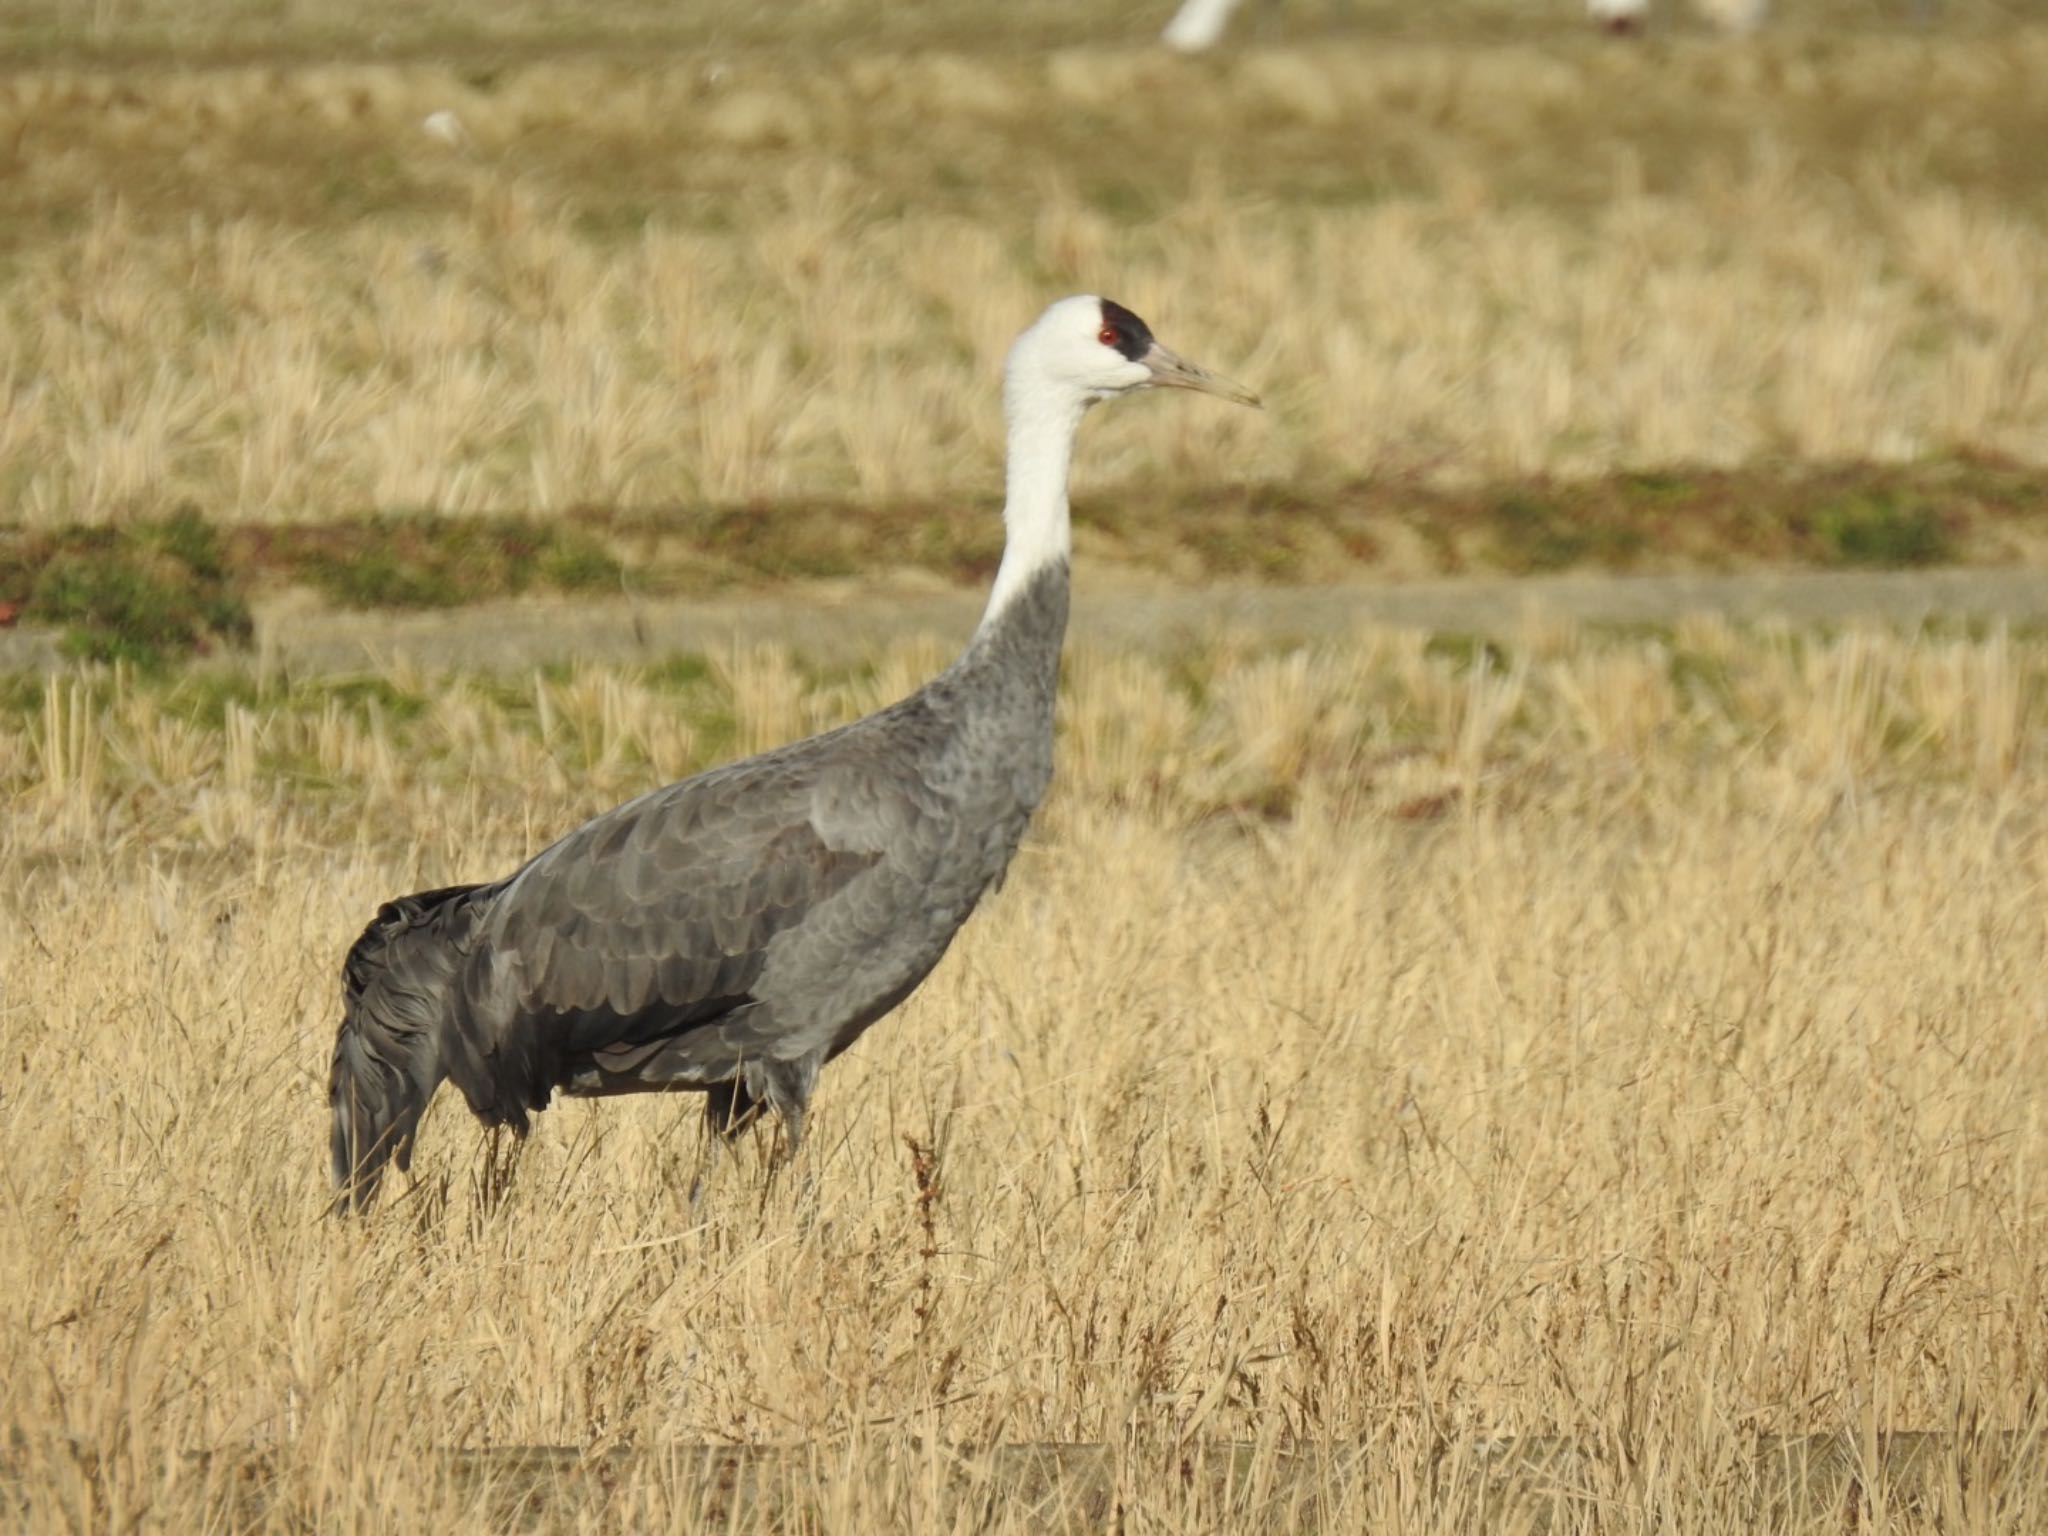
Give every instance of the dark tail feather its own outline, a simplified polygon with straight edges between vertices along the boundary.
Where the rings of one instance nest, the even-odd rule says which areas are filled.
[[[401,1170],[408,1168],[413,1137],[427,1104],[444,1073],[443,1038],[452,1028],[450,986],[464,953],[459,944],[480,906],[474,894],[486,888],[469,884],[413,895],[386,903],[348,953],[343,967],[344,1014],[333,1055],[330,1082],[332,1166],[338,1212],[365,1208],[376,1195],[386,1164],[395,1157]]]
[[[431,1053],[431,1041],[424,1039],[370,1041],[375,1026],[351,1028],[357,1022],[352,1016],[336,1044],[331,1081],[332,1120],[331,1150],[337,1212],[368,1207],[377,1193],[386,1163],[395,1157],[401,1170],[409,1165],[412,1138],[439,1074],[437,1063],[418,1059]]]

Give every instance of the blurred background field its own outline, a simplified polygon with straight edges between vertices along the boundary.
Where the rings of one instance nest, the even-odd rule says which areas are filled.
[[[1262,384],[1274,407],[1263,420],[1143,407],[1095,424],[1079,468],[1083,495],[1256,483],[1311,496],[1359,478],[1447,485],[1765,463],[1901,464],[1963,454],[2048,459],[2044,214],[2048,18],[1960,1],[1918,30],[1878,5],[1817,4],[1752,39],[1724,40],[1671,21],[1640,47],[1593,36],[1562,2],[1498,27],[1451,4],[1441,30],[1382,6],[1343,26],[1314,10],[1247,16],[1255,47],[1182,61],[1120,24],[1025,7],[971,48],[952,25],[976,7],[820,7],[774,18],[762,37],[708,9],[672,47],[631,47],[634,11],[607,12],[588,51],[524,46],[516,8],[476,45],[440,44],[432,7],[394,35],[395,59],[295,60],[282,22],[275,56],[247,58],[207,6],[111,11],[107,62],[80,50],[84,7],[15,22],[53,57],[0,75],[1,497],[29,525],[118,522],[190,506],[218,522],[316,522],[377,513],[551,513],[573,507],[663,509],[787,497],[986,497],[999,480],[995,374],[1007,341],[1049,293],[1105,288],[1183,345]],[[457,6],[446,27],[485,25]]]
[[[187,62],[220,57],[405,56],[460,50],[624,51],[713,46],[814,51],[847,47],[904,50],[943,46],[993,52],[1040,48],[1148,45],[1157,39],[1167,18],[1140,0],[1025,0],[995,9],[971,0],[927,0],[915,6],[884,8],[866,0],[814,0],[775,8],[724,0],[679,9],[653,0],[509,0],[501,5],[482,0],[376,0],[346,9],[308,0],[251,5],[232,0],[15,0],[0,36],[25,57],[90,56]],[[1259,21],[1249,12],[1234,35],[1254,41],[1413,38],[1476,42],[1555,39],[1585,16],[1570,0],[1452,0],[1424,8],[1392,0],[1291,0]],[[1776,19],[1817,30],[1939,28],[1983,32],[2041,19],[2034,0],[1809,0]],[[1661,8],[1659,31],[1705,31],[1712,6]]]
[[[2048,7],[2029,0],[1784,0],[1763,31],[1733,39],[1666,5],[1639,39],[1595,36],[1572,0],[1254,6],[1212,56],[1164,53],[1165,8],[1055,0],[662,5],[17,0],[0,12],[0,628],[0,1207],[0,1511],[29,1530],[751,1529],[770,1515],[638,1455],[677,1445],[773,1441],[850,1459],[785,1506],[789,1529],[1045,1530],[1067,1493],[1087,1530],[1992,1531],[2042,1526],[2048,1487],[1994,1447],[2041,1440],[2047,1359],[2048,1003]],[[925,989],[824,1078],[805,1162],[779,1179],[749,1150],[688,1210],[697,1115],[663,1101],[556,1109],[509,1166],[450,1100],[430,1115],[413,1183],[371,1223],[324,1221],[324,1082],[342,948],[389,894],[504,871],[580,818],[663,780],[841,721],[909,690],[951,656],[1000,551],[1000,357],[1049,298],[1080,289],[1123,299],[1174,346],[1261,389],[1265,415],[1141,399],[1088,424],[1076,460],[1078,604],[1054,795],[1012,875]],[[1030,1507],[933,1469],[976,1448],[1050,1441],[1107,1446],[1114,1474]],[[1562,1435],[1586,1455],[1507,1506],[1456,1467],[1475,1444]],[[1758,1436],[1843,1435],[1847,1489],[1804,1507],[1757,1471]],[[1289,1513],[1255,1503],[1297,1448],[1363,1447],[1382,1471]],[[591,1453],[580,1504],[549,1483],[456,1478],[447,1455],[518,1445]],[[1218,1495],[1186,1468],[1213,1444],[1236,1444],[1251,1483]],[[1911,1481],[1892,1477],[1888,1431],[1941,1434]]]

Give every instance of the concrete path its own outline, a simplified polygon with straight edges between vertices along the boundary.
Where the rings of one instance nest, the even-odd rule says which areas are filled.
[[[1719,613],[1744,622],[1778,619],[1803,624],[1874,620],[1911,627],[1931,618],[2048,625],[2048,573],[2034,570],[1950,570],[1894,573],[1775,572],[1730,576],[1481,578],[1323,587],[1138,588],[1079,580],[1072,634],[1079,644],[1172,651],[1233,628],[1288,641],[1337,636],[1368,623],[1493,635],[1513,634],[1535,614],[1605,624],[1667,624],[1690,613]],[[775,640],[812,655],[844,652],[923,632],[956,644],[972,631],[985,598],[979,591],[849,587],[692,600],[521,601],[415,614],[364,614],[281,608],[260,615],[260,644],[295,670],[345,669],[403,656],[425,666],[522,670],[553,659],[626,660]]]

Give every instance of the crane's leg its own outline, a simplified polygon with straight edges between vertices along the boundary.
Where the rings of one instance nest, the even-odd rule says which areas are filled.
[[[693,1218],[700,1204],[707,1178],[717,1165],[722,1150],[750,1127],[761,1112],[762,1104],[750,1094],[741,1076],[713,1085],[706,1090],[705,1115],[707,1134],[697,1170],[692,1180],[688,1198],[688,1206]]]
[[[784,1135],[779,1161],[792,1161],[801,1145],[809,1100],[813,1095],[823,1058],[820,1053],[792,1060],[765,1059],[758,1063],[758,1082],[754,1085],[782,1120]]]
[[[771,1160],[771,1178],[794,1164],[803,1141],[808,1108],[824,1058],[820,1053],[793,1060],[765,1059],[761,1064],[754,1087],[777,1112],[783,1132]],[[817,1211],[816,1165],[808,1163],[796,1173],[797,1185],[794,1196],[799,1226],[807,1233],[814,1227]]]
[[[705,1109],[707,1128],[706,1153],[691,1187],[688,1204],[694,1214],[702,1197],[705,1180],[722,1147],[749,1129],[765,1107],[774,1109],[782,1124],[782,1135],[771,1157],[771,1170],[792,1162],[802,1142],[808,1103],[814,1091],[823,1056],[814,1055],[791,1061],[765,1057],[746,1061],[735,1077],[707,1089]]]
[[[743,1081],[736,1079],[712,1085],[706,1092],[705,1116],[708,1130],[713,1133],[713,1143],[733,1141],[749,1127],[760,1112],[761,1105],[748,1091]]]

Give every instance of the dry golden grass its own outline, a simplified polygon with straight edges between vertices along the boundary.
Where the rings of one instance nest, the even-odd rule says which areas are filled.
[[[482,1529],[497,1521],[434,1449],[540,1442],[603,1447],[748,1438],[896,1449],[891,1477],[831,1484],[810,1529],[1040,1530],[1028,1511],[979,1507],[929,1474],[931,1445],[1082,1438],[1129,1447],[1128,1529],[1232,1529],[1182,1490],[1170,1449],[1189,1436],[1283,1445],[1367,1437],[1385,1463],[1324,1529],[1479,1529],[1475,1488],[1435,1471],[1444,1444],[1492,1434],[1571,1433],[1595,1453],[1558,1529],[1758,1530],[1743,1458],[1756,1432],[2041,1427],[2038,1385],[2048,1349],[2043,1023],[2048,1014],[2048,647],[2038,637],[1746,632],[1700,620],[1648,637],[1535,624],[1503,651],[1378,630],[1300,654],[1226,640],[1175,664],[1085,652],[1069,668],[1056,795],[1011,878],[917,997],[827,1073],[802,1162],[771,1180],[754,1149],[718,1171],[698,1222],[684,1201],[699,1150],[694,1100],[555,1108],[504,1181],[456,1102],[430,1115],[413,1186],[361,1224],[324,1221],[324,1089],[339,951],[383,895],[505,868],[573,819],[668,774],[863,711],[927,674],[940,648],[905,644],[847,672],[759,649],[651,670],[584,670],[512,683],[418,675],[290,683],[215,672],[155,683],[77,676],[16,688],[0,757],[11,813],[0,834],[0,1185],[12,1238],[0,1255],[0,1493],[37,1529]],[[1929,1505],[1852,1509],[1859,1530],[2019,1530],[2048,1519],[2048,1492],[1949,1481]],[[628,1476],[592,1528],[702,1529],[687,1478]],[[264,1451],[260,1486],[186,1451]]]
[[[1904,460],[1964,447],[2048,460],[2048,238],[2041,225],[2048,32],[2020,26],[1993,37],[1774,37],[1752,46],[1348,45],[1192,65],[1140,50],[574,59],[478,72],[430,64],[24,72],[0,82],[0,224],[0,503],[27,522],[111,521],[191,502],[223,520],[329,519],[374,509],[519,510],[845,493],[876,501],[998,482],[997,367],[1008,340],[1056,292],[1107,290],[1154,319],[1167,339],[1267,389],[1267,417],[1148,405],[1092,427],[1085,482],[1323,481],[1369,473],[1461,480],[1780,457]],[[458,115],[464,142],[442,144],[420,126],[436,110]]]

